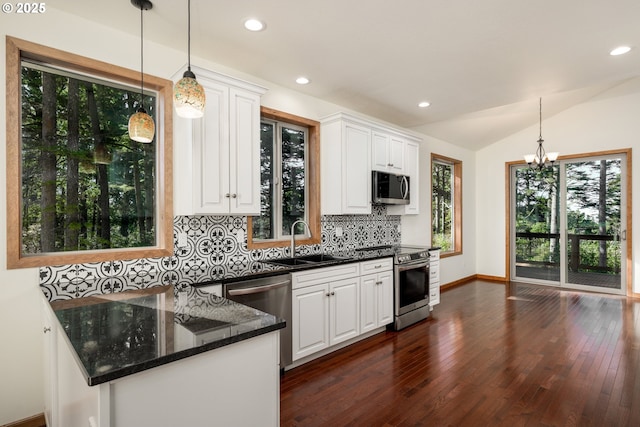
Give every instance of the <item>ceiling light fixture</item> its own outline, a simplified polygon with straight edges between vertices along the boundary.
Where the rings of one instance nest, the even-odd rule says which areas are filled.
[[[622,55],[628,53],[631,49],[631,47],[627,46],[620,46],[610,51],[609,53],[611,56],[615,56]]]
[[[203,116],[206,101],[206,97],[204,89],[198,82],[195,75],[191,70],[190,57],[190,23],[191,1],[188,0],[188,63],[187,69],[184,73],[182,78],[174,85],[174,102],[176,111],[179,116],[186,118],[199,118]]]
[[[141,54],[140,67],[141,80],[140,81],[140,106],[135,114],[130,116],[128,123],[128,130],[129,136],[132,140],[143,143],[149,143],[153,140],[155,132],[155,124],[152,118],[147,113],[144,107],[144,92],[143,51],[143,10],[150,10],[153,6],[149,0],[131,0],[131,4],[140,9],[140,15],[141,45],[140,50]]]
[[[426,101],[421,101],[423,102],[418,103],[418,107],[423,108],[429,107],[430,105],[430,103]]]
[[[524,155],[525,160],[530,168],[536,168],[540,170],[546,167],[552,166],[557,159],[559,154],[558,152],[554,152],[546,153],[543,147],[543,141],[541,132],[542,114],[542,100],[540,97],[540,105],[539,109],[540,113],[540,132],[538,142],[538,147],[535,154],[528,154]],[[547,159],[551,163],[547,165]]]
[[[253,18],[249,18],[244,21],[244,26],[247,30],[255,32],[261,31],[265,28],[265,24],[261,21],[257,19]]]
[[[301,76],[296,79],[296,83],[301,85],[305,85],[310,83],[310,81],[308,78]]]

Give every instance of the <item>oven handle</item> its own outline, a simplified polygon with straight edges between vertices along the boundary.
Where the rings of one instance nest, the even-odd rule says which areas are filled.
[[[405,271],[411,269],[421,268],[425,267],[429,267],[429,261],[417,261],[419,262],[415,262],[404,264],[395,265],[399,272],[400,271]]]
[[[227,289],[228,296],[233,296],[246,295],[260,293],[279,288],[284,287],[289,285],[291,283],[288,281],[266,285],[247,288],[231,289]]]

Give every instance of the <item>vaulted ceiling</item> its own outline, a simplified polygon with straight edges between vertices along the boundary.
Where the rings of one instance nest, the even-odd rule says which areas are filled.
[[[192,54],[392,123],[424,133],[470,149],[475,150],[538,122],[538,98],[543,97],[543,116],[548,117],[640,75],[640,0],[542,0],[530,1],[496,0],[471,1],[419,0],[322,0],[192,0]],[[153,0],[154,6],[145,17],[145,37],[177,49],[186,50],[187,0]],[[137,35],[139,14],[128,0],[93,1],[58,0],[49,6]],[[262,32],[249,32],[242,26],[246,17],[257,17],[268,25]],[[634,48],[624,56],[610,56],[608,52],[621,44]],[[307,76],[312,82],[303,87],[293,81],[300,75]],[[427,108],[418,108],[417,103],[424,100],[432,104]]]

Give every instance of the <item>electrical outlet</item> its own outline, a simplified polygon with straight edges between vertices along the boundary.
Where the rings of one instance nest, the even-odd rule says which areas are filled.
[[[186,232],[178,232],[177,235],[177,245],[179,248],[183,248],[188,246],[188,245],[187,241],[188,237]]]
[[[343,235],[343,228],[341,227],[336,227],[335,229],[335,233],[336,237],[342,237]]]
[[[178,292],[178,304],[181,306],[186,306],[187,302],[188,296],[187,292]]]

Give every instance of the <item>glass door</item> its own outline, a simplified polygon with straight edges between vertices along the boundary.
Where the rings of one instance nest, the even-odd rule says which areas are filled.
[[[540,170],[532,169],[527,166],[514,167],[512,180],[515,184],[512,189],[512,202],[513,221],[511,234],[512,238],[512,262],[516,264],[512,268],[516,277],[530,281],[544,281],[559,282],[561,274],[560,261],[560,254],[561,250],[559,229],[560,225],[559,208],[559,166]]]
[[[563,274],[563,281],[570,287],[588,289],[596,288],[600,291],[625,294],[623,284],[623,262],[626,258],[623,254],[625,233],[623,226],[625,209],[623,173],[624,165],[623,160],[620,156],[568,162],[564,164],[564,218],[566,234]]]
[[[625,190],[626,163],[624,154],[562,161],[552,167],[539,170],[523,166],[512,166],[511,247],[511,279],[573,288],[620,294],[626,293],[625,272],[626,205]]]

